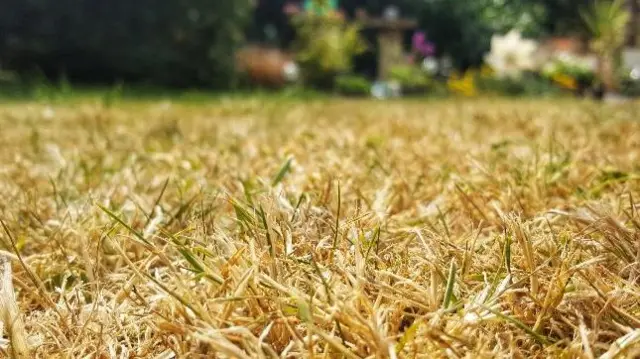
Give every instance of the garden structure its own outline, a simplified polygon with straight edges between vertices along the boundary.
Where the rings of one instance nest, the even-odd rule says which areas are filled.
[[[364,22],[364,27],[368,29],[375,29],[379,48],[378,61],[378,77],[383,80],[388,80],[392,68],[405,62],[404,44],[403,40],[405,32],[413,29],[417,27],[417,21],[410,19],[384,16],[376,18],[369,18],[364,15],[360,20]]]

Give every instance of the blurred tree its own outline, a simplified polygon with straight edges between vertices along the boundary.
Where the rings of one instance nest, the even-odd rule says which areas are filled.
[[[104,82],[119,79],[130,81],[146,81],[161,84],[184,86],[191,85],[227,86],[232,82],[234,50],[242,41],[246,23],[251,13],[251,0],[216,1],[202,0],[113,0],[109,1],[87,0],[3,0],[0,9],[0,61],[6,67],[24,73],[39,69],[52,78],[64,74],[71,80]]]
[[[577,35],[584,35],[589,32],[580,16],[580,10],[589,6],[595,1],[591,0],[527,0],[525,1],[539,3],[545,10],[547,16],[541,19],[541,25],[546,32],[551,34],[562,35],[570,34]]]

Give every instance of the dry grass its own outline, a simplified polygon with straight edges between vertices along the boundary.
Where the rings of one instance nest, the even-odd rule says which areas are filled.
[[[205,105],[121,104],[108,109],[85,101],[48,108],[34,103],[0,106],[0,207],[2,250],[21,254],[11,259],[19,316],[4,307],[4,354],[19,357],[60,358],[269,358],[274,357],[365,358],[537,358],[630,358],[640,356],[640,122],[635,120],[640,108],[636,103],[616,107],[574,102],[481,101],[428,103],[326,101],[306,103],[246,99]],[[10,324],[23,317],[25,329]]]

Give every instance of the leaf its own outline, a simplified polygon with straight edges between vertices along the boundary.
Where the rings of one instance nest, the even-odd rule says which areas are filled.
[[[407,344],[415,338],[420,324],[420,320],[415,320],[412,324],[405,332],[400,339],[396,345],[395,349],[397,353],[401,352]]]
[[[332,250],[336,250],[338,242],[339,232],[339,225],[341,206],[341,190],[340,183],[338,183],[338,204],[336,216],[335,226],[334,233],[334,237],[332,246]]]
[[[234,208],[236,215],[237,220],[248,228],[254,225],[254,219],[248,211],[242,207],[242,205],[232,200],[232,204]]]
[[[151,208],[149,215],[147,215],[147,220],[144,225],[143,228],[147,227],[151,221],[153,216],[153,212],[156,207],[160,202],[164,194],[169,182],[169,178],[167,178],[164,183],[159,195]]]
[[[181,248],[177,250],[183,255],[183,256],[191,265],[197,274],[198,273],[204,273],[205,271],[204,267],[202,265],[198,260],[190,251],[185,248]]]
[[[298,315],[302,321],[307,322],[311,322],[312,320],[312,315],[311,310],[309,304],[302,299],[301,298],[297,298]]]
[[[280,170],[274,179],[272,183],[272,186],[274,186],[281,182],[289,171],[290,171],[293,158],[290,157],[281,168]]]
[[[271,257],[275,259],[275,251],[267,222],[265,213],[261,205],[260,207],[260,211],[258,212],[261,218],[262,224],[266,234],[266,237],[269,248],[269,252],[271,256]]]
[[[153,246],[152,245],[149,241],[145,239],[143,235],[131,227],[127,224],[111,211],[103,206],[98,204],[97,206],[102,210],[110,217],[123,226],[129,231],[137,238],[141,241],[149,246]]]
[[[520,321],[515,318],[508,316],[485,305],[481,304],[479,306],[484,309],[490,312],[498,317],[507,321],[513,324],[520,329],[524,331],[540,344],[547,345],[552,344],[552,340],[537,333]]]
[[[445,295],[443,301],[443,309],[448,309],[452,301],[453,297],[453,291],[455,283],[456,273],[456,265],[454,260],[452,259],[450,269],[446,286],[446,290]]]
[[[511,274],[511,249],[512,239],[510,235],[507,235],[506,237],[504,249],[505,262],[506,270],[507,268],[507,273]]]

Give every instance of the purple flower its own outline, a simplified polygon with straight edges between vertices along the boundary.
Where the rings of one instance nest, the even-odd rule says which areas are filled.
[[[426,38],[426,34],[422,31],[416,31],[413,36],[412,40],[413,46],[414,48],[419,46],[425,42]]]
[[[423,56],[432,56],[435,52],[435,48],[434,44],[427,40],[425,32],[419,31],[414,33],[412,40],[413,49],[417,52]]]

